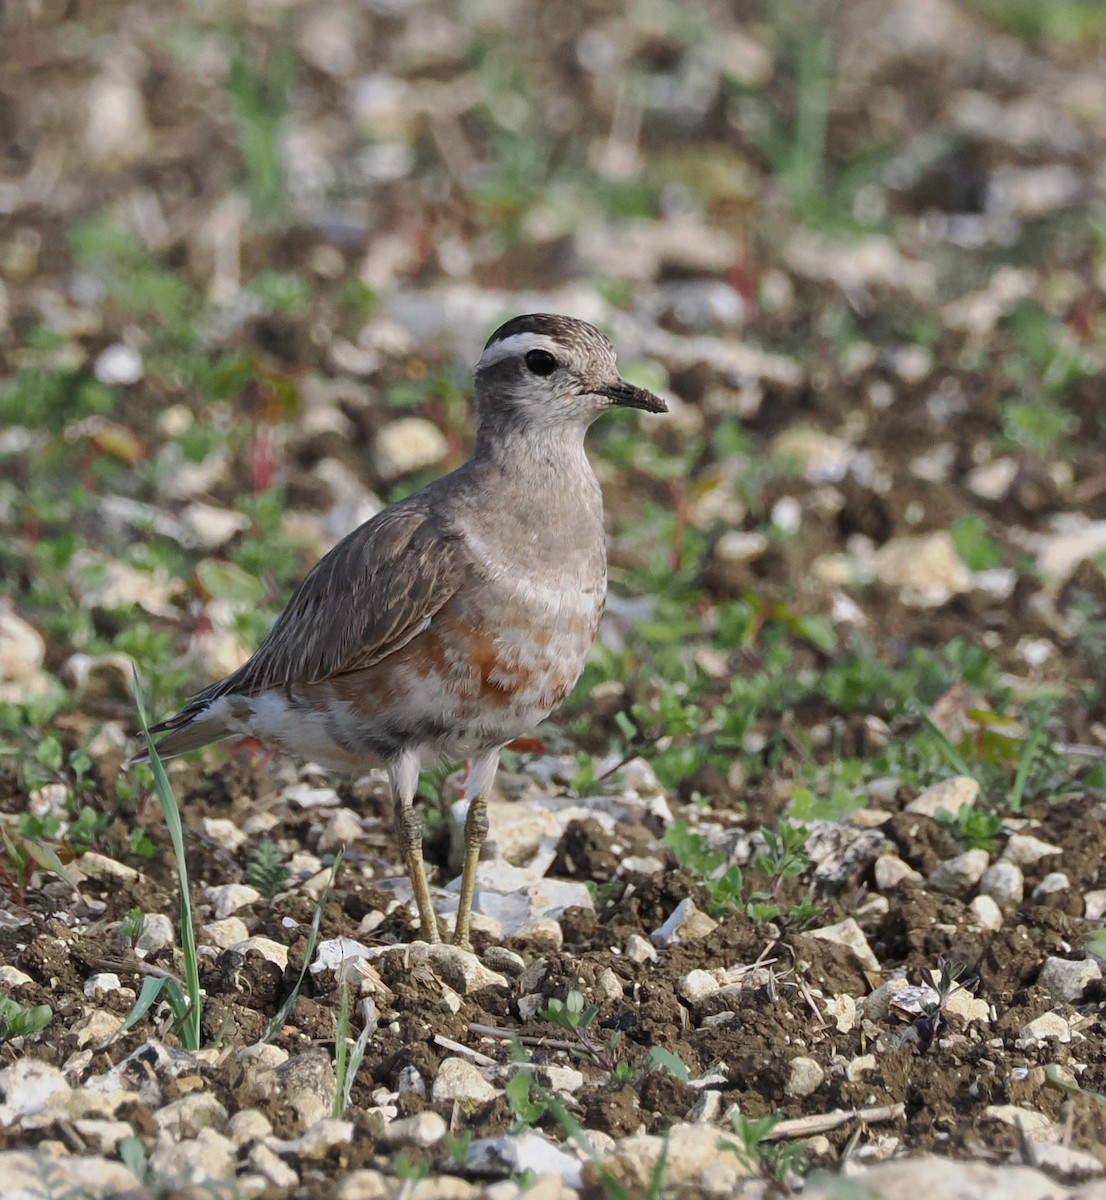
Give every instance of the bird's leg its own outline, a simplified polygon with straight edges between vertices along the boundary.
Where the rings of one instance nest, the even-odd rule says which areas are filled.
[[[392,791],[395,827],[408,876],[412,886],[419,915],[422,935],[425,940],[432,943],[440,940],[424,866],[422,849],[423,823],[421,815],[414,805],[419,775],[419,763],[416,755],[404,753],[387,765]]]
[[[473,760],[469,770],[465,787],[469,802],[464,831],[465,855],[453,943],[466,948],[470,945],[470,920],[475,884],[475,878],[482,847],[488,832],[487,801],[499,762],[499,747]]]

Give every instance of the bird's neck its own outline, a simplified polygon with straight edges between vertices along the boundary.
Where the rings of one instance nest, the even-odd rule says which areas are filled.
[[[546,424],[498,413],[486,416],[479,423],[472,459],[475,465],[492,467],[507,480],[518,479],[539,493],[549,486],[598,488],[585,452],[584,442],[587,424],[561,422]]]

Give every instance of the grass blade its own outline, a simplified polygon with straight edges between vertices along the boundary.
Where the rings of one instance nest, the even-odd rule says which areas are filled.
[[[176,799],[150,733],[137,669],[134,670],[135,700],[143,734],[149,755],[149,761],[154,777],[155,787],[172,844],[177,868],[180,897],[180,930],[185,986],[189,1006],[179,1030],[181,1041],[187,1050],[198,1050],[201,1045],[201,1031],[202,1013],[198,958],[190,899],[182,824]]]

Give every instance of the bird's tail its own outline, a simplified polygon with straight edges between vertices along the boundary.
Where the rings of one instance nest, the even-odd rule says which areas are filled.
[[[155,740],[155,747],[160,758],[167,759],[233,736],[235,731],[228,727],[223,705],[207,703],[198,704],[194,703],[187,706],[174,716],[150,728],[150,734]],[[144,749],[127,759],[127,766],[149,762],[149,752]]]

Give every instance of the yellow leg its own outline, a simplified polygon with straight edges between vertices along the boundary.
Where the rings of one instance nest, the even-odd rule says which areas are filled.
[[[467,948],[471,946],[470,939],[471,911],[476,879],[476,872],[482,848],[488,832],[487,801],[499,762],[499,747],[473,761],[466,783],[466,791],[470,799],[464,830],[465,854],[453,944]]]
[[[425,871],[422,850],[423,824],[421,815],[413,804],[418,782],[418,760],[412,755],[404,755],[388,765],[392,791],[395,827],[406,870],[412,886],[419,915],[422,937],[430,943],[438,942],[440,938]]]

